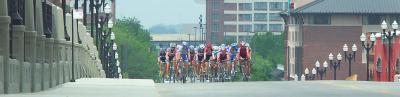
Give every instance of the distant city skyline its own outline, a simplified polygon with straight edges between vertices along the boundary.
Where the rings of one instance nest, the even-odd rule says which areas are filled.
[[[198,18],[200,14],[206,15],[205,14],[205,0],[127,0],[121,1],[123,0],[118,0],[116,3],[117,10],[116,14],[117,18],[128,17],[135,17],[139,20],[140,20],[142,25],[147,29],[153,26],[161,24],[164,25],[190,24],[192,24],[198,23]]]

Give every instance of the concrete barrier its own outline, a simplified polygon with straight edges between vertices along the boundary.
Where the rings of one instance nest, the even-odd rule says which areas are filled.
[[[51,84],[51,88],[54,87],[58,86],[57,85],[57,79],[58,81],[57,76],[57,72],[58,64],[57,63],[53,63],[51,66],[50,71],[51,69],[51,80],[50,78]]]
[[[48,63],[44,63],[43,73],[42,77],[43,75],[43,89],[46,90],[50,88],[50,67]]]
[[[60,61],[59,63],[58,70],[58,82],[57,80],[58,83],[56,84],[63,84],[64,82],[64,73],[63,75],[64,71],[64,67],[65,63],[64,61]]]
[[[22,93],[27,93],[31,92],[31,84],[32,86],[31,79],[32,79],[31,72],[31,63],[27,62],[22,62],[21,67],[22,67],[20,73],[21,71],[21,82],[20,87],[22,88],[20,88]]]
[[[70,75],[69,70],[70,70],[68,66],[69,66],[70,63],[69,62],[65,62],[64,67],[64,83],[68,82],[69,80],[69,73]]]
[[[37,92],[41,91],[42,87],[41,83],[42,81],[42,75],[43,77],[42,73],[42,69],[44,67],[42,67],[43,65],[39,63],[35,63],[35,71],[32,73],[34,73],[33,80],[33,85],[32,85],[33,87],[32,92]]]
[[[6,93],[19,93],[20,91],[20,65],[21,65],[20,61],[19,61],[15,59],[10,59],[9,62],[9,72],[7,78],[4,79],[9,81],[8,82],[6,86],[7,90],[6,88]]]
[[[0,94],[3,94],[4,92],[4,61],[3,56],[0,56]]]

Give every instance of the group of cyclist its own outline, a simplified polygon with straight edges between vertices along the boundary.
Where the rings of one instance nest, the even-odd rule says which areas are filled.
[[[185,84],[186,77],[190,77],[192,82],[196,78],[203,82],[208,79],[210,80],[217,79],[221,81],[226,80],[231,80],[235,76],[238,71],[242,72],[243,76],[243,80],[248,80],[250,77],[250,70],[251,62],[250,64],[251,56],[251,49],[248,43],[243,41],[238,44],[237,43],[233,43],[229,45],[224,44],[218,45],[214,45],[209,42],[206,45],[202,44],[195,46],[191,45],[189,46],[187,42],[182,42],[182,44],[178,45],[175,43],[170,43],[170,47],[160,50],[158,58],[158,62],[160,67],[160,73],[163,83],[165,79],[173,82],[182,80]]]

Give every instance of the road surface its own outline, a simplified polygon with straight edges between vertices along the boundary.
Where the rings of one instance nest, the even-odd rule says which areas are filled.
[[[185,84],[179,83],[159,83],[155,84],[152,80],[140,79],[111,79],[99,78],[89,79],[83,78],[74,83],[67,83],[51,89],[37,93],[15,94],[0,95],[0,97],[400,97],[400,83],[367,82],[363,81],[309,81],[305,82],[283,81],[255,82],[232,82],[220,83],[222,82],[214,83],[189,83]]]
[[[159,93],[162,97],[400,97],[400,83],[391,83],[371,82],[357,81],[359,82],[351,81],[311,81],[303,82],[274,81],[270,82],[252,82],[216,83],[177,84],[172,84],[168,83],[164,84],[156,84],[156,87]]]

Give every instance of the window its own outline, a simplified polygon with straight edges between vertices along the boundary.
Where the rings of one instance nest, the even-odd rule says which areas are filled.
[[[237,4],[235,3],[224,3],[224,10],[237,10]]]
[[[270,17],[269,15],[270,21],[282,21],[282,19],[278,13],[270,13]]]
[[[283,9],[283,3],[281,2],[270,2],[270,5],[269,6],[271,11],[282,11]]]
[[[212,14],[212,21],[220,21],[220,15],[216,13]]]
[[[254,32],[267,32],[268,30],[268,25],[266,24],[255,24],[254,27]]]
[[[381,17],[376,15],[370,15],[368,16],[363,16],[363,21],[362,21],[364,25],[380,25],[382,21]]]
[[[221,2],[219,1],[214,1],[216,2],[212,2],[212,9],[217,10],[221,8]]]
[[[257,21],[267,21],[267,13],[255,13],[254,16],[254,20]]]
[[[211,31],[212,30],[214,32],[219,32],[220,28],[220,25],[218,24],[213,24],[212,27]]]
[[[237,19],[237,15],[235,14],[224,14],[224,20],[227,21],[236,21]]]
[[[252,21],[252,15],[250,14],[239,14],[239,21]]]
[[[252,10],[252,3],[239,3],[239,10]]]
[[[328,15],[317,15],[313,16],[310,16],[310,24],[321,24],[325,25],[330,24],[331,17]]]
[[[269,27],[270,31],[283,31],[282,26],[282,24],[270,24]]]
[[[237,30],[237,25],[224,25],[224,31],[227,32],[236,32]]]
[[[289,9],[289,5],[287,1],[286,3],[285,1],[283,9],[285,10]]]
[[[254,10],[268,10],[268,2],[255,2],[254,5]]]
[[[239,25],[239,31],[242,32],[252,32],[252,25]]]

